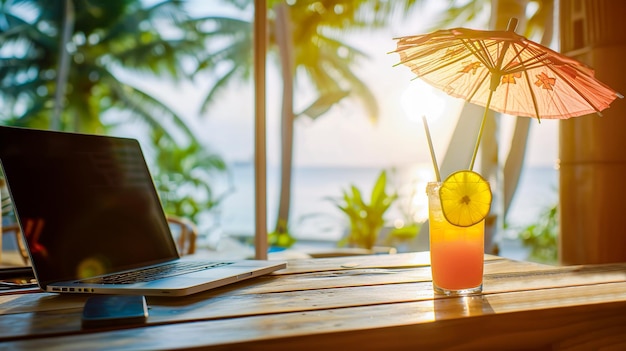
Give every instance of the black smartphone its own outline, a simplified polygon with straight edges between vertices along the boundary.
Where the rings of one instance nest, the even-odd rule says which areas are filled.
[[[105,295],[90,297],[86,302],[83,310],[82,319],[82,326],[85,328],[137,324],[145,323],[148,316],[148,310],[145,297],[140,295]]]

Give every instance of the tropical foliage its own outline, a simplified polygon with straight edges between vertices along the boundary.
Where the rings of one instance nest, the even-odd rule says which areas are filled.
[[[386,212],[392,204],[397,198],[397,194],[393,193],[389,194],[386,190],[387,184],[387,173],[383,170],[378,177],[373,188],[368,203],[364,197],[361,190],[354,185],[351,185],[349,190],[344,190],[342,199],[331,199],[341,211],[347,215],[350,225],[348,235],[340,241],[339,245],[345,245],[372,249],[378,240],[380,232],[385,224],[384,216]]]
[[[551,264],[556,264],[558,260],[558,206],[554,205],[544,210],[534,224],[529,225],[522,229],[518,236],[522,243],[529,251],[528,259],[537,262]]]
[[[448,0],[448,5],[445,14],[437,25],[440,28],[448,28],[456,26],[460,24],[474,22],[484,19],[490,20],[493,16],[492,10],[494,6],[498,9],[497,14],[507,20],[508,12],[518,9],[524,10],[524,12],[515,14],[517,17],[522,16],[527,19],[525,29],[523,33],[518,33],[530,38],[537,36],[542,36],[548,28],[552,26],[553,8],[554,0],[480,0],[468,1]]]
[[[156,154],[153,160],[154,172],[153,177],[166,213],[180,215],[196,223],[200,222],[199,216],[209,210],[219,205],[222,200],[233,190],[225,162],[220,156],[210,153],[197,142],[192,142],[189,146],[179,147],[174,145],[171,139],[164,137],[162,130],[152,130],[152,141],[156,148]],[[224,192],[216,193],[213,185],[226,183]]]
[[[277,11],[280,6],[286,4],[290,23],[294,24],[290,28],[293,47],[295,79],[303,85],[310,84],[319,95],[312,101],[299,101],[298,105],[305,106],[296,116],[305,115],[313,119],[319,117],[342,98],[346,96],[357,98],[365,106],[370,118],[376,119],[378,111],[377,103],[370,90],[355,73],[353,64],[367,58],[363,52],[342,40],[341,36],[347,32],[357,30],[370,30],[381,27],[391,21],[393,12],[403,12],[424,0],[398,0],[393,2],[381,0],[336,0],[326,1],[312,0],[296,1],[270,0],[268,4],[269,38],[268,54],[279,68],[282,64],[278,43],[279,32],[281,28],[277,22]],[[198,67],[202,70],[207,69],[217,78],[206,95],[201,109],[206,110],[219,94],[235,82],[250,79],[253,61],[253,53],[250,49],[253,45],[252,24],[245,14],[249,12],[253,5],[253,0],[223,0],[223,4],[230,4],[241,11],[241,16],[210,16],[194,19],[196,25],[211,42]]]
[[[140,89],[120,79],[120,70],[179,79],[187,77],[181,63],[201,48],[196,41],[187,36],[168,38],[158,31],[158,27],[179,26],[187,19],[179,1],[167,1],[143,9],[141,1],[133,0],[103,1],[72,1],[74,14],[64,14],[65,1],[5,0],[2,7],[1,38],[3,46],[2,54],[2,100],[9,109],[5,109],[3,119],[17,125],[46,128],[51,126],[61,64],[61,53],[67,51],[70,59],[65,91],[61,96],[60,129],[88,132],[107,132],[101,116],[108,111],[125,112],[154,128],[170,131],[166,126],[170,123],[185,134],[191,134],[183,120],[167,106]],[[69,41],[61,45],[63,26],[68,15],[74,18]]]

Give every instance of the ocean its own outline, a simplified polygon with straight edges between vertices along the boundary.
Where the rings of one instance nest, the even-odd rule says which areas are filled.
[[[360,189],[364,198],[368,201],[374,184],[383,168],[369,167],[356,168],[342,167],[296,167],[293,171],[289,230],[296,239],[307,241],[336,242],[345,234],[348,224],[347,218],[330,199],[342,197],[342,191],[353,185]],[[526,167],[522,172],[520,182],[512,203],[507,220],[510,229],[502,237],[508,241],[507,246],[517,250],[514,238],[518,229],[533,223],[541,212],[558,202],[558,171],[553,167],[543,167]],[[231,174],[232,190],[210,219],[211,235],[238,237],[252,237],[254,232],[254,172],[252,163],[237,163],[230,166]],[[390,225],[411,221],[423,221],[427,215],[427,204],[424,190],[427,182],[433,179],[432,172],[429,163],[410,166],[386,169],[388,176],[388,192],[397,191],[399,198],[387,212],[385,218]],[[268,229],[271,231],[274,227],[278,205],[280,174],[279,167],[269,167],[267,174]]]

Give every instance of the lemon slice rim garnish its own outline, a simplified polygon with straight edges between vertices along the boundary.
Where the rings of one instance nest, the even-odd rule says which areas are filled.
[[[489,183],[477,172],[469,170],[462,170],[451,173],[442,183],[439,189],[439,194],[442,212],[445,218],[449,223],[459,227],[469,227],[479,223],[486,218],[490,211],[493,197]],[[459,177],[471,177],[470,181],[461,182]],[[456,195],[452,199],[446,192],[462,193]],[[456,216],[452,216],[455,212]]]

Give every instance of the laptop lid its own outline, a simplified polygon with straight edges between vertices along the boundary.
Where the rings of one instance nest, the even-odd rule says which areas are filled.
[[[0,159],[17,215],[26,239],[33,267],[40,285],[45,288],[48,283],[89,277],[177,259],[178,254],[153,182],[138,142],[132,139],[37,130],[0,126]]]

